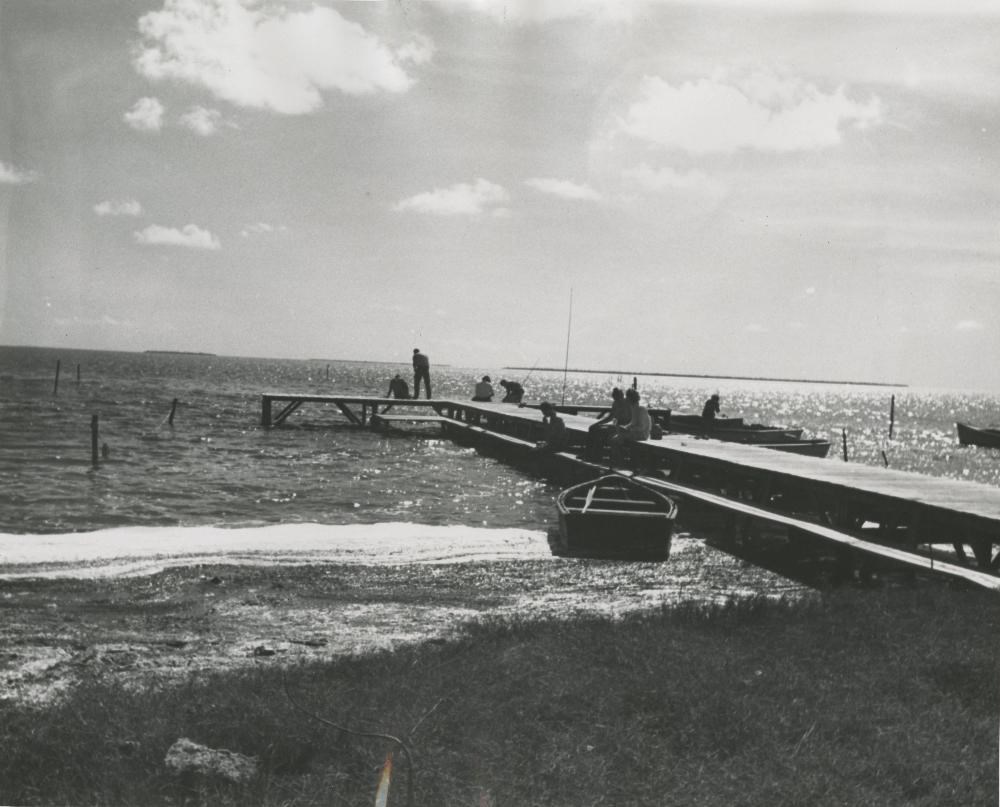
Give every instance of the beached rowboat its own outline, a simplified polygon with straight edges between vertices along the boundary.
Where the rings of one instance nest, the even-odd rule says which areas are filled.
[[[553,550],[555,554],[591,557],[643,560],[665,560],[669,557],[677,508],[676,502],[661,492],[622,475],[609,475],[567,488],[557,496],[559,530]]]
[[[996,428],[979,428],[971,426],[961,422],[956,422],[957,432],[960,445],[973,445],[992,448],[1000,448],[1000,429]]]

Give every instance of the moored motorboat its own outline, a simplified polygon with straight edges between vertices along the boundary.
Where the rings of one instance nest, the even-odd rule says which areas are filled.
[[[956,423],[959,443],[964,446],[971,445],[993,448],[1000,448],[1000,428],[984,428],[974,427],[961,422]]]
[[[555,554],[616,559],[665,560],[669,558],[677,509],[676,501],[660,491],[622,475],[611,474],[564,489],[557,497],[559,528],[553,550]]]

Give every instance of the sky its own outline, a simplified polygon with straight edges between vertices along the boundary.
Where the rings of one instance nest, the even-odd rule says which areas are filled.
[[[994,0],[700,0],[696,3],[584,0],[328,2],[324,0],[0,0],[0,344],[123,350],[182,350],[246,356],[407,361],[417,346],[436,364],[470,367],[534,366],[877,382],[984,390],[1000,390],[1000,7]]]

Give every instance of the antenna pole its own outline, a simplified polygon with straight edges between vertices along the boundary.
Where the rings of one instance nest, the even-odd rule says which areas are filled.
[[[564,368],[564,375],[561,400],[561,405],[565,404],[565,393],[567,381],[568,365],[570,342],[570,338],[572,322],[573,298],[573,290],[571,286],[570,292],[569,311],[567,333],[566,348]]]

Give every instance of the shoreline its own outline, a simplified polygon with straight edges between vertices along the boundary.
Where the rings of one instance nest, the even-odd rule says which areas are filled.
[[[140,687],[162,679],[182,680],[196,673],[240,668],[266,661],[287,664],[374,652],[449,637],[471,622],[496,617],[572,619],[581,616],[620,616],[680,602],[720,602],[747,596],[802,597],[811,589],[735,558],[684,532],[675,537],[673,556],[666,563],[627,563],[551,557],[546,541],[536,535],[500,554],[494,541],[491,551],[409,560],[391,552],[375,563],[369,555],[315,554],[308,541],[270,553],[201,555],[167,554],[161,541],[158,556],[124,562],[122,557],[71,561],[77,571],[23,568],[23,574],[0,576],[0,636],[7,651],[0,654],[2,698],[45,704],[93,675],[108,676]],[[308,525],[282,525],[270,537],[319,534]],[[364,541],[385,525],[372,525],[372,530],[362,530]],[[226,531],[243,540],[251,529]],[[113,568],[128,568],[126,573],[106,573]],[[194,534],[207,534],[203,528],[189,528]],[[136,533],[132,528],[110,532]]]

